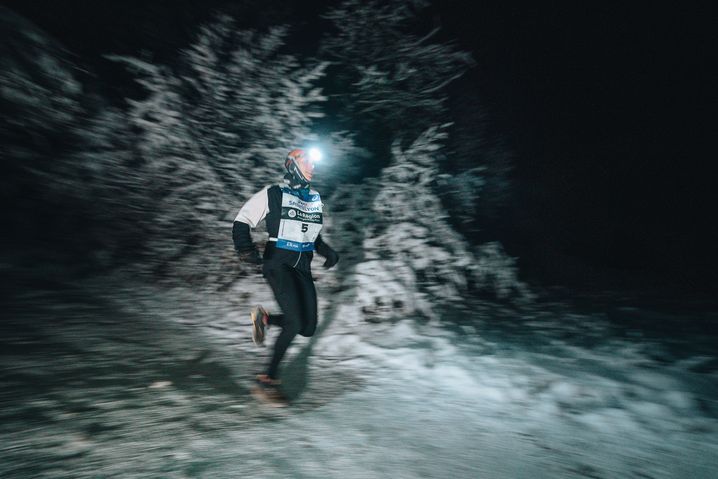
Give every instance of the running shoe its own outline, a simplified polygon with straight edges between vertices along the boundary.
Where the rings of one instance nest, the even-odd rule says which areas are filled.
[[[265,338],[265,329],[267,325],[269,315],[261,305],[257,305],[252,310],[250,314],[252,325],[252,338],[254,343],[258,346],[262,346]]]
[[[280,382],[279,380],[269,378],[268,376],[263,374],[264,375],[257,375],[256,381],[256,385],[252,388],[251,392],[254,397],[262,402],[274,407],[285,407],[289,405],[288,399],[286,397],[279,388]]]

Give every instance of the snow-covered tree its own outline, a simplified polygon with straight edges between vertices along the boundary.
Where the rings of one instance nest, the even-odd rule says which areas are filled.
[[[170,66],[157,64],[145,58],[112,57],[128,66],[145,92],[129,100],[125,109],[114,108],[87,92],[78,77],[84,73],[72,63],[70,55],[45,33],[6,10],[0,17],[4,27],[0,101],[5,112],[0,129],[4,145],[2,191],[7,203],[17,205],[5,220],[17,237],[35,239],[41,251],[79,252],[84,262],[98,261],[106,267],[129,262],[134,270],[169,273],[165,277],[203,277],[213,269],[235,272],[230,232],[231,220],[242,202],[265,184],[281,179],[284,155],[291,148],[311,138],[312,121],[322,114],[319,108],[325,99],[315,84],[323,75],[325,64],[309,59],[303,64],[295,57],[282,52],[288,29],[280,27],[261,33],[239,29],[230,17],[220,16],[199,30],[195,41]],[[351,148],[351,136],[336,134],[338,150]]]
[[[244,188],[245,184],[237,185],[237,178],[244,178],[252,191],[238,191],[243,195],[250,193],[273,175],[283,171],[282,161],[287,151],[313,138],[311,133],[312,121],[322,116],[321,105],[325,99],[316,83],[324,74],[326,64],[309,60],[308,65],[302,65],[296,57],[281,53],[287,34],[287,27],[276,27],[263,34],[237,29],[231,17],[221,15],[216,21],[202,28],[196,42],[182,54],[181,79],[186,90],[183,96],[186,103],[183,114],[191,129],[192,137],[208,163],[231,189]]]
[[[437,195],[436,183],[438,158],[446,135],[443,127],[431,127],[424,132],[405,150],[396,141],[392,149],[393,163],[384,169],[376,185],[376,194],[371,205],[363,210],[366,220],[359,226],[365,230],[363,243],[363,257],[357,267],[357,285],[360,292],[359,301],[368,318],[381,318],[419,313],[431,315],[437,305],[452,304],[459,306],[468,304],[470,296],[476,293],[485,292],[499,298],[526,295],[525,287],[518,279],[513,259],[505,255],[498,243],[490,243],[474,249],[450,226],[447,213]]]
[[[315,62],[305,67],[294,57],[280,52],[286,33],[286,28],[275,28],[266,33],[237,30],[231,17],[221,16],[202,29],[193,45],[181,53],[178,64],[171,68],[135,58],[113,57],[137,73],[137,81],[147,90],[144,98],[129,101],[128,121],[138,134],[135,146],[138,154],[136,173],[146,178],[154,219],[149,238],[146,258],[161,267],[171,262],[175,271],[185,263],[187,274],[192,275],[232,255],[226,226],[243,201],[264,185],[281,178],[284,156],[289,149],[311,138],[311,121],[322,114],[318,107],[325,99],[314,84],[323,74],[324,64]]]
[[[450,98],[447,86],[461,77],[473,64],[471,57],[453,42],[441,40],[438,27],[428,31],[421,15],[430,2],[423,0],[407,0],[375,1],[345,0],[326,14],[333,27],[322,42],[322,54],[333,63],[330,70],[333,83],[328,87],[344,121],[358,132],[357,143],[369,149],[374,157],[372,161],[383,167],[391,158],[390,147],[398,138],[404,147],[432,125],[452,121],[451,136],[446,142],[445,156],[451,165],[441,165],[442,184],[439,193],[450,211],[455,224],[462,232],[475,235],[483,231],[491,221],[494,227],[507,204],[510,187],[511,153],[492,130],[484,107],[475,95],[463,95],[459,98]]]
[[[5,8],[0,6],[0,107],[3,113],[0,117],[0,199],[3,204],[1,220],[3,224],[2,242],[8,245],[3,251],[17,249],[23,253],[35,256],[31,264],[38,265],[51,261],[75,262],[73,255],[84,251],[87,246],[82,219],[92,208],[86,197],[84,168],[74,155],[86,129],[86,104],[89,99],[79,78],[82,74],[70,53],[36,26]]]
[[[487,183],[485,174],[499,171],[490,164],[476,166],[477,152],[473,151],[473,167],[465,168],[468,150],[484,150],[485,131],[459,130],[466,145],[446,149],[448,126],[435,127],[450,120],[447,86],[461,76],[472,64],[469,54],[460,50],[454,43],[439,40],[438,29],[427,31],[422,27],[421,15],[428,2],[421,0],[360,1],[344,0],[324,15],[333,25],[322,42],[322,55],[331,61],[327,85],[337,122],[356,131],[356,142],[371,154],[369,162],[380,170],[379,177],[339,189],[331,202],[337,212],[334,223],[343,233],[338,240],[349,260],[357,263],[357,281],[361,302],[368,316],[406,315],[417,311],[428,314],[435,305],[447,302],[464,303],[463,295],[480,291],[504,298],[521,288],[512,259],[503,254],[500,245],[492,243],[476,248],[470,246],[453,228],[446,207],[456,208],[458,221],[474,222],[488,191],[499,183],[492,178]],[[450,153],[452,162],[460,167],[458,173],[443,171]],[[473,224],[464,231],[476,231]]]
[[[281,50],[287,34],[285,27],[261,33],[239,30],[231,18],[222,15],[199,31],[196,41],[170,67],[139,58],[113,57],[134,72],[145,93],[128,101],[126,110],[111,107],[85,94],[74,66],[38,32],[25,39],[7,38],[2,102],[14,116],[3,120],[2,131],[8,161],[2,166],[13,181],[2,181],[3,193],[9,201],[31,197],[32,206],[20,205],[17,218],[52,210],[30,235],[49,227],[54,235],[42,245],[56,247],[62,237],[86,258],[108,267],[130,263],[131,271],[143,271],[169,278],[200,279],[215,278],[214,284],[228,282],[236,271],[229,231],[231,220],[242,202],[262,186],[280,178],[285,151],[310,138],[313,121],[321,116],[326,99],[316,85],[323,77],[326,64],[309,59],[305,63]],[[378,176],[350,186],[341,181],[354,175],[360,161],[376,161],[367,130],[335,131],[328,135],[328,160],[317,169],[320,185],[327,194],[337,182],[343,183],[327,203],[332,224],[327,236],[341,253],[346,274],[356,264],[358,275],[347,281],[361,284],[368,312],[389,305],[387,312],[429,311],[435,305],[483,288],[507,296],[515,289],[513,264],[495,244],[473,249],[451,228],[446,210],[438,199],[443,179],[438,165],[445,161],[446,127],[429,127],[416,137],[413,132],[418,124],[404,121],[391,123],[382,134],[391,142],[391,164]],[[401,63],[422,65],[416,72],[407,66],[370,92],[363,83],[347,84],[340,96],[374,101],[375,108],[346,111],[365,125],[401,110],[407,116],[416,107],[432,113],[421,118],[440,117],[445,95],[441,88],[459,72],[461,54],[444,45],[430,45],[430,37],[412,37],[411,31],[402,30],[413,14],[412,3],[393,1],[385,6],[376,2],[380,32],[398,40],[400,48],[391,49],[367,26],[368,45],[384,49],[376,58],[361,38],[358,45],[346,44],[349,52],[358,47],[367,68]],[[458,175],[457,195],[472,202],[484,183],[472,170]],[[13,42],[39,42],[36,65],[19,56]],[[373,77],[345,62],[334,81],[351,71],[366,80]],[[339,7],[356,9],[366,21],[368,12],[350,0]],[[440,62],[441,51],[453,58],[452,69]],[[340,45],[327,41],[334,56]],[[38,188],[27,194],[19,188]],[[384,112],[385,101],[394,105]]]
[[[495,230],[505,217],[512,192],[511,172],[514,160],[512,150],[488,113],[477,94],[468,86],[462,88],[462,97],[450,99],[453,122],[445,146],[445,153],[448,165],[443,169],[439,179],[439,190],[446,206],[450,211],[454,224],[462,233],[472,237],[485,237],[489,230]]]
[[[453,44],[435,40],[438,28],[425,33],[417,26],[421,10],[430,2],[423,0],[401,0],[379,1],[345,0],[328,12],[325,17],[332,22],[333,29],[322,42],[322,54],[332,62],[333,93],[346,120],[374,135],[389,138],[388,144],[398,137],[412,139],[422,131],[438,121],[445,121],[447,95],[445,87],[463,74],[472,62],[469,54],[460,50]],[[364,142],[370,142],[372,138],[365,138]]]

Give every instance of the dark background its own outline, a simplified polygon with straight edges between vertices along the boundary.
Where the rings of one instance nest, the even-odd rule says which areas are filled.
[[[517,7],[506,4],[500,6],[462,6],[451,1],[441,9],[445,27],[474,52],[479,66],[466,78],[466,87],[478,87],[492,115],[516,150],[516,191],[511,232],[504,242],[522,252],[530,266],[559,281],[590,284],[657,288],[672,291],[715,291],[718,238],[714,214],[717,199],[709,165],[716,156],[712,138],[715,127],[715,14],[711,8],[693,3],[668,7],[628,7],[607,4]]]
[[[714,293],[718,284],[714,178],[708,173],[716,155],[712,137],[715,130],[715,13],[709,3],[676,4],[672,7],[576,4],[521,7],[504,2],[493,5],[480,2],[442,1],[426,10],[426,23],[442,27],[443,39],[457,38],[459,46],[472,52],[477,65],[451,88],[453,105],[464,96],[478,95],[497,132],[512,151],[515,163],[510,204],[499,221],[481,235],[500,239],[512,255],[520,257],[521,270],[541,282],[584,288],[647,290],[659,294]],[[187,45],[199,24],[209,19],[214,9],[238,13],[241,25],[256,28],[282,23],[293,24],[292,48],[310,53],[321,37],[324,22],[318,17],[330,1],[277,2],[183,1],[125,2],[64,1],[52,3],[26,0],[3,2],[50,33],[95,74],[102,92],[121,101],[134,86],[121,68],[102,58],[105,53],[148,55],[161,62],[171,62],[178,49]],[[455,123],[473,121],[456,111]]]

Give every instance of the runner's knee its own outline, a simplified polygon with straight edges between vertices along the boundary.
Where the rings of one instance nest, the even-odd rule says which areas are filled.
[[[316,320],[313,324],[307,325],[299,332],[300,335],[304,337],[309,337],[313,336],[316,330]]]
[[[284,323],[282,327],[284,333],[288,335],[294,336],[300,333],[302,329],[299,319],[294,315],[288,316],[290,315],[285,315],[285,319]]]

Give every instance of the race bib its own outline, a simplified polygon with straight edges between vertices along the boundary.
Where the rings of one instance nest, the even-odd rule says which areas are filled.
[[[288,187],[282,187],[282,207],[276,246],[279,248],[296,251],[314,251],[314,242],[319,234],[322,227],[322,205],[320,195],[314,191],[300,190],[294,190]]]

